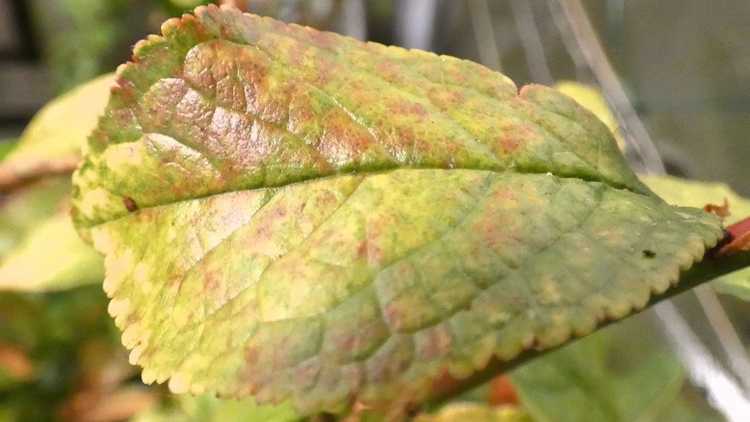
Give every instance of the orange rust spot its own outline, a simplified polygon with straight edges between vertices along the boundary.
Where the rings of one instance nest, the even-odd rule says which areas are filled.
[[[421,118],[426,117],[428,113],[422,104],[415,102],[403,100],[402,101],[392,102],[388,105],[390,111],[395,114],[400,115],[413,115]]]

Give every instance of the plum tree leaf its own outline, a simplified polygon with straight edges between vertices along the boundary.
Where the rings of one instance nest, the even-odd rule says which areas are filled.
[[[109,88],[114,82],[114,74],[108,74],[99,77],[70,91],[51,102],[36,114],[22,134],[17,144],[4,158],[0,167],[0,192],[8,191],[30,180],[48,175],[64,174],[72,172],[80,159],[81,148],[84,144],[87,136],[96,125],[100,111],[104,109],[109,97]]]
[[[0,164],[0,231],[0,290],[44,291],[61,290],[89,283],[99,282],[104,278],[102,258],[77,235],[69,218],[71,184],[69,176],[79,161],[88,134],[94,127],[107,102],[114,75],[108,74],[93,80],[52,101],[35,116],[20,138],[6,154]]]
[[[63,209],[49,218],[36,223],[34,227],[25,234],[20,244],[0,260],[0,290],[45,291],[63,290],[85,284],[102,282],[104,275],[102,258],[78,237],[71,223],[67,210]]]
[[[525,350],[544,350],[593,331],[603,320],[618,319],[644,307],[652,295],[664,292],[724,234],[718,218],[701,210],[669,206],[647,189],[629,169],[607,127],[574,101],[552,89],[534,85],[519,90],[507,77],[466,60],[368,43],[211,5],[162,25],[162,34],[136,44],[132,62],[120,67],[108,108],[89,140],[87,154],[74,176],[74,218],[79,232],[106,256],[105,290],[112,299],[109,308],[146,382],[167,381],[174,392],[212,392],[234,397],[254,396],[259,403],[290,401],[300,413],[345,412],[353,405],[396,408],[423,401],[441,376],[466,377],[485,367],[492,358],[511,363]]]
[[[729,209],[730,215],[725,218],[725,224],[731,224],[736,223],[741,219],[750,215],[750,200],[739,195],[727,185],[722,183],[693,181],[669,176],[644,176],[643,179],[647,185],[668,202],[679,206],[702,207],[708,204],[722,205],[726,199]],[[746,301],[750,301],[750,269],[743,269],[717,279],[711,284],[717,291],[726,294],[730,294]]]

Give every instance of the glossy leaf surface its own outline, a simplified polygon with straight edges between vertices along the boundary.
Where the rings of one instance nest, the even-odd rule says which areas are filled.
[[[392,407],[424,400],[433,381],[447,373],[462,378],[484,367],[492,356],[510,362],[526,349],[547,349],[594,330],[602,320],[621,318],[646,305],[652,294],[665,291],[723,235],[718,219],[700,210],[668,206],[646,188],[627,167],[608,128],[571,99],[543,86],[528,86],[519,91],[507,77],[470,62],[356,40],[211,6],[164,24],[161,35],[137,44],[132,62],[120,68],[112,99],[90,142],[85,161],[75,176],[74,217],[80,232],[106,255],[107,278],[104,286],[133,363],[143,366],[145,382],[170,380],[172,391],[215,392],[228,396],[254,395],[259,402],[291,400],[302,414],[345,411],[352,403]]]

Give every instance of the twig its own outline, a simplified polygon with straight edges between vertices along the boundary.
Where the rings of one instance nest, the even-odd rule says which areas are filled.
[[[665,168],[659,153],[648,132],[636,112],[630,101],[622,84],[610,63],[587,15],[580,0],[551,0],[557,4],[569,23],[569,28],[579,48],[577,49],[582,55],[602,89],[605,97],[611,106],[615,115],[622,126],[625,139],[627,143],[636,153],[642,162],[643,170],[647,173],[664,174]]]
[[[565,16],[572,34],[585,60],[601,87],[625,133],[627,142],[639,156],[647,173],[665,174],[665,168],[657,150],[646,129],[631,104],[622,86],[603,49],[580,0],[551,0],[551,11],[559,10]],[[675,307],[667,305],[656,307],[655,311],[663,324],[666,332],[675,344],[674,348],[687,367],[694,382],[707,388],[709,396],[715,397],[724,393],[716,389],[727,386],[713,383],[702,375],[705,368],[695,367],[704,357],[695,354],[708,353],[687,324],[680,325],[682,319]],[[742,377],[744,386],[750,385],[750,361],[729,318],[713,290],[703,288],[694,291],[713,330],[737,375]],[[726,407],[726,402],[719,400],[712,401],[728,417],[736,416],[736,411]],[[731,380],[719,364],[711,366],[712,370],[719,371],[721,378]],[[750,407],[750,401],[744,397],[746,405]],[[684,325],[685,329],[680,331],[676,328]],[[693,347],[696,342],[699,346]]]
[[[36,180],[50,176],[70,174],[75,170],[80,159],[78,156],[71,156],[52,160],[38,160],[21,163],[10,163],[0,166],[0,193],[9,193],[14,190],[24,186]]]

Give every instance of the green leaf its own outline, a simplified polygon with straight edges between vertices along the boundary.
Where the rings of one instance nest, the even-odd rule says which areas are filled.
[[[726,219],[726,224],[731,224],[750,216],[750,200],[739,195],[725,184],[717,183],[692,181],[668,176],[644,176],[643,180],[652,190],[664,198],[668,202],[679,206],[702,207],[708,204],[723,205],[724,199],[728,201],[730,214]],[[733,295],[746,301],[750,301],[750,269],[744,269],[715,280],[711,285],[719,292]]]
[[[7,191],[6,196],[0,198],[0,282],[0,290],[46,291],[59,290],[101,281],[104,277],[102,260],[94,250],[83,242],[76,233],[68,216],[71,187],[68,176],[80,160],[81,149],[89,132],[95,127],[98,117],[104,109],[115,77],[110,74],[96,79],[49,103],[32,120],[19,141],[0,164],[0,192]]]
[[[0,261],[0,290],[46,291],[61,290],[85,284],[101,282],[104,278],[103,263],[98,253],[80,239],[72,226],[67,210],[63,210],[48,219],[38,222],[36,226],[26,233],[21,243],[10,253]]]
[[[130,422],[220,422],[231,421],[254,422],[293,422],[301,420],[294,412],[291,406],[259,406],[250,399],[240,400],[225,400],[217,399],[208,395],[198,396],[183,395],[177,398],[176,406],[149,411],[134,418]]]
[[[643,316],[603,329],[595,334],[531,362],[515,370],[511,376],[524,406],[537,422],[569,422],[592,421],[625,422],[635,421],[648,422],[663,421],[660,417],[676,398],[683,383],[683,376],[679,362],[672,357],[668,345],[658,339],[656,329]]]
[[[18,140],[12,139],[3,139],[5,140],[0,140],[0,161],[4,160],[5,157],[15,148],[17,141]]]
[[[32,120],[24,131],[14,149],[10,151],[0,165],[0,192],[9,190],[36,178],[50,175],[71,173],[80,159],[80,151],[88,135],[96,125],[100,113],[106,105],[109,95],[109,90],[114,80],[114,75],[108,74],[93,80],[48,103]]]
[[[617,120],[612,113],[605,99],[599,90],[591,86],[573,81],[560,81],[555,84],[554,88],[566,95],[572,98],[582,106],[590,111],[606,125],[614,135],[618,145],[621,150],[625,150],[625,143],[620,132],[619,125]]]
[[[413,422],[464,422],[468,421],[477,422],[532,422],[532,419],[522,410],[515,407],[506,406],[493,408],[489,406],[473,403],[457,403],[447,405],[434,415],[420,415]]]
[[[106,113],[89,141],[88,154],[75,176],[74,217],[79,231],[106,255],[107,277],[103,286],[112,300],[109,308],[146,382],[170,380],[172,391],[217,392],[225,396],[254,396],[259,403],[290,401],[304,415],[325,411],[344,412],[354,403],[391,409],[425,400],[435,379],[448,374],[461,379],[485,367],[492,358],[511,363],[528,349],[544,350],[593,331],[604,319],[618,319],[646,306],[651,296],[665,291],[724,234],[717,218],[700,210],[668,206],[643,186],[626,164],[606,126],[571,99],[550,88],[534,85],[518,90],[508,78],[469,61],[369,43],[211,6],[163,25],[163,35],[136,44],[133,62],[122,67]]]
[[[0,197],[0,259],[6,255],[21,242],[27,232],[31,230],[42,221],[54,215],[60,208],[63,202],[67,200],[70,190],[70,181],[63,177],[51,177],[33,184],[4,197]]]

